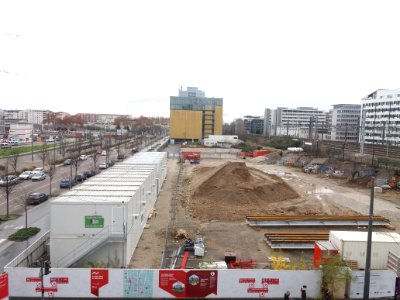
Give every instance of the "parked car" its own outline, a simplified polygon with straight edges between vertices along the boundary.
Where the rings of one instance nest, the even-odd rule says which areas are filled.
[[[81,161],[86,160],[87,160],[87,155],[80,155],[79,160],[83,160]]]
[[[95,175],[95,172],[92,170],[87,170],[82,173],[87,177],[85,178],[87,178],[91,177]]]
[[[72,159],[66,159],[63,164],[65,166],[73,164],[72,163]]]
[[[60,181],[60,188],[73,188],[71,187],[75,184],[74,183],[72,180],[68,179],[64,179]]]
[[[28,205],[32,205],[39,204],[47,200],[48,200],[48,195],[47,195],[44,193],[40,192],[30,193],[26,200],[26,204]]]
[[[9,185],[7,186],[13,185],[19,183],[19,178],[15,175],[7,175],[1,180],[0,181],[0,186],[4,186],[2,187]]]
[[[40,167],[36,168],[31,172],[36,173],[45,173],[45,172],[44,168]]]
[[[19,175],[19,179],[26,180],[31,179],[34,174],[32,171],[25,171]]]
[[[111,165],[108,163],[100,163],[99,165],[99,169],[106,169]]]
[[[75,180],[80,182],[84,182],[82,181],[86,180],[86,176],[82,173],[78,174],[77,173]]]
[[[40,181],[46,179],[46,174],[43,172],[39,173],[41,172],[36,172],[38,173],[34,173],[34,174],[31,179],[33,180],[31,181]]]
[[[1,144],[0,142],[0,148],[11,148],[11,144],[10,144],[6,142],[2,142]]]

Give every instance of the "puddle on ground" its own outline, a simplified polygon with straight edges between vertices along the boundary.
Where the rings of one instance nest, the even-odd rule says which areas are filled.
[[[313,192],[313,194],[328,194],[333,193],[333,190],[330,189],[326,187],[317,187]]]

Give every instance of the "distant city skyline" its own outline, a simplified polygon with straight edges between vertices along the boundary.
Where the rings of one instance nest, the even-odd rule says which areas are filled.
[[[32,2],[7,0],[0,3],[0,9],[3,13],[0,23],[0,102],[3,109],[47,109],[55,112],[128,114],[134,116],[169,116],[169,96],[177,96],[180,87],[194,86],[206,92],[206,97],[224,98],[224,123],[247,115],[262,116],[265,108],[306,106],[326,110],[336,104],[360,104],[362,98],[378,89],[398,89],[399,83],[397,71],[400,67],[398,56],[400,45],[396,38],[398,25],[397,21],[400,2],[392,0],[384,1],[356,0],[351,2],[342,0],[321,2],[317,0],[273,2],[254,0],[250,2],[231,0],[192,2],[173,0],[167,2],[158,0],[141,2],[123,1],[60,1],[40,0]]]

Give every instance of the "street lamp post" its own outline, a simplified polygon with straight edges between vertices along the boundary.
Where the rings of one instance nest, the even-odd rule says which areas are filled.
[[[34,161],[33,146],[34,145],[33,138],[34,138],[33,134],[33,130],[32,128],[31,135],[31,156],[32,162]]]

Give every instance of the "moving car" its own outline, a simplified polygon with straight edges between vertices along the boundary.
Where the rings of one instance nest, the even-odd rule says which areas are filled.
[[[48,196],[44,193],[40,192],[30,193],[26,200],[26,204],[29,205],[39,204],[47,200],[48,200]]]
[[[80,155],[79,160],[87,160],[87,155]]]
[[[107,151],[105,150],[104,149],[101,153],[101,156],[106,156],[107,155]]]
[[[26,180],[31,179],[34,174],[32,171],[25,171],[19,175],[19,179]]]
[[[1,180],[0,181],[0,186],[4,186],[2,187],[9,185],[7,186],[13,185],[19,183],[19,178],[15,175],[7,175]]]
[[[42,172],[40,173],[38,172],[34,174],[31,179],[33,181],[40,181],[46,179],[46,174]]]
[[[70,188],[68,189],[73,188],[71,187],[75,184],[74,183],[72,180],[68,179],[64,179],[60,181],[60,188]]]

